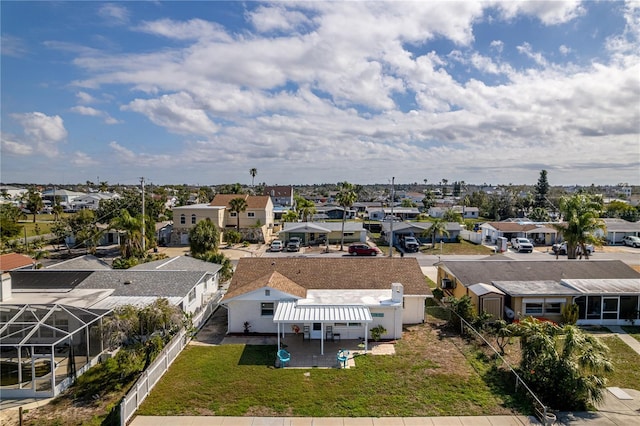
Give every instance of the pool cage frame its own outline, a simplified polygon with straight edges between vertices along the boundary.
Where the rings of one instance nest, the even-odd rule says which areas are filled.
[[[97,363],[107,347],[102,331],[102,321],[112,310],[93,310],[59,304],[49,305],[26,304],[22,305],[0,304],[0,388],[3,398],[46,397],[54,397],[70,386],[78,376]]]

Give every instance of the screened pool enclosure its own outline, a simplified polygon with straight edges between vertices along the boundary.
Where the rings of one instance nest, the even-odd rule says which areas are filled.
[[[50,397],[55,396],[71,385],[77,377],[97,362],[98,358],[106,347],[102,334],[102,320],[112,310],[91,310],[63,305],[17,305],[1,304],[0,309],[0,392],[4,398],[25,397]]]

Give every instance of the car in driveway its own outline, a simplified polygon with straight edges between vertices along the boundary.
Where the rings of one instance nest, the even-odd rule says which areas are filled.
[[[271,244],[269,250],[269,251],[274,252],[280,252],[283,250],[284,246],[283,242],[279,240],[273,240]]]
[[[296,252],[300,251],[301,243],[301,239],[298,237],[291,237],[287,245],[287,251],[290,252]]]
[[[635,248],[640,247],[640,237],[632,236],[625,236],[622,240],[623,244],[627,246],[630,246]]]
[[[359,244],[351,244],[348,249],[348,253],[352,255],[361,255],[376,256],[381,251],[376,247],[372,247],[367,244],[361,243]]]

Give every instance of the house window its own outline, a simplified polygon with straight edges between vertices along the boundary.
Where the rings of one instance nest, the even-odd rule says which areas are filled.
[[[345,322],[337,322],[333,325],[336,327],[347,327],[347,323]]]
[[[270,296],[270,289],[265,289],[265,296]]]
[[[261,303],[261,315],[264,316],[273,316],[274,314],[274,303],[272,302],[263,302],[265,303]]]
[[[247,212],[247,216],[250,218],[254,218],[255,216],[255,212]]]
[[[529,315],[538,316],[543,314],[543,303],[541,302],[527,302],[525,303],[524,304],[524,311],[526,315]]]
[[[601,319],[601,302],[602,304],[601,296],[588,296],[587,303],[587,309],[586,307],[587,315],[587,319]]]
[[[373,313],[372,311],[371,316],[374,317],[384,317],[384,313]]]
[[[191,224],[196,224],[196,216],[197,215],[193,214],[191,216]]]
[[[235,217],[237,216],[237,212],[229,212],[230,217]]]
[[[546,314],[552,314],[550,313],[556,314],[560,314],[561,312],[562,303],[558,303],[554,302],[555,303],[545,303],[544,308],[545,315]]]
[[[180,224],[184,225],[185,223],[186,225],[186,218],[184,214],[181,214],[180,217]]]
[[[196,296],[196,289],[194,288],[189,292],[188,297],[189,304],[195,300]]]
[[[350,322],[349,324],[348,322],[348,327],[362,327],[362,324],[360,323],[354,322]]]

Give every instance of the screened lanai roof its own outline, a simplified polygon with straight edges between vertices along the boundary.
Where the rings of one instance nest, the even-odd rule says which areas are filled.
[[[278,304],[273,320],[275,323],[320,322],[356,322],[365,323],[372,322],[372,317],[369,308],[363,305],[300,305],[295,301],[283,301]]]
[[[1,304],[0,309],[0,346],[14,346],[23,345],[46,346],[54,345],[64,341],[77,332],[82,330],[109,314],[112,310],[91,310],[65,305],[15,305]]]

